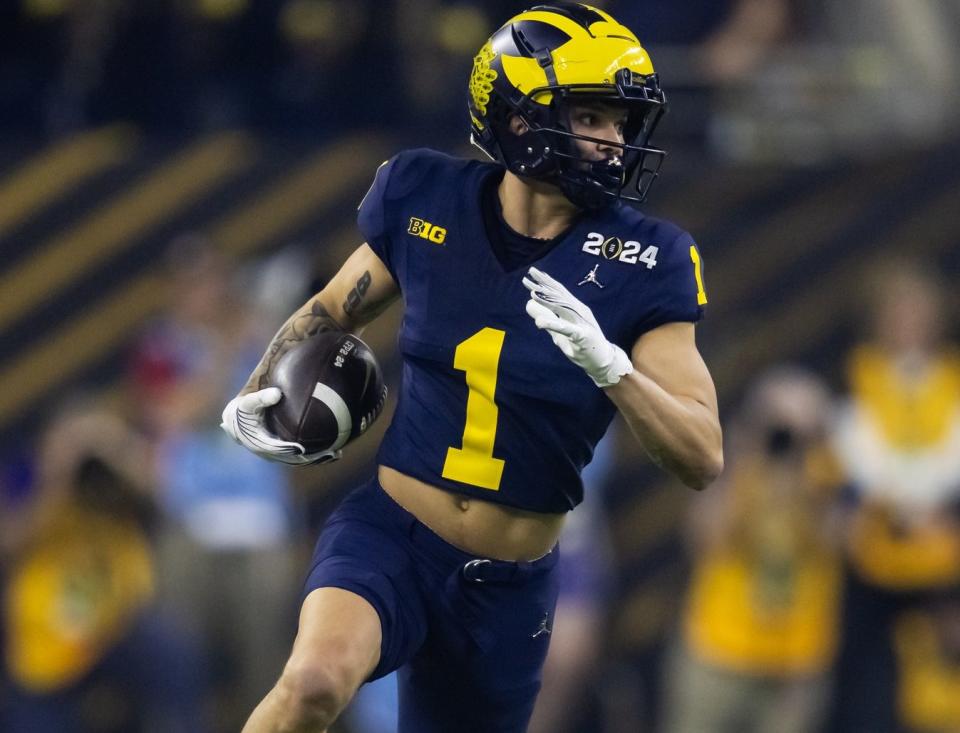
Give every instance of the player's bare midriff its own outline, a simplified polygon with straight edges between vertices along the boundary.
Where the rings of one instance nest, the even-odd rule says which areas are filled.
[[[567,514],[531,512],[453,493],[426,483],[385,466],[379,466],[379,480],[388,495],[425,525],[449,543],[465,551],[478,556],[510,561],[530,561],[546,555],[556,544]]]

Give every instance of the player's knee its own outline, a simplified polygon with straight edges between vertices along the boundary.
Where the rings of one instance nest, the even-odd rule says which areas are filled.
[[[288,664],[282,675],[278,686],[290,715],[302,724],[310,724],[320,729],[332,723],[354,694],[356,686],[352,681],[348,670],[342,669],[335,664],[318,661],[302,664]]]

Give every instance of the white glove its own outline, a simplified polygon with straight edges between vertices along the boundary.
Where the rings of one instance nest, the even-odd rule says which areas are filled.
[[[545,273],[531,267],[522,282],[530,292],[530,299],[526,305],[526,312],[534,320],[537,327],[547,331],[553,341],[572,362],[583,368],[598,387],[607,387],[618,383],[623,375],[633,372],[633,365],[628,355],[619,347],[606,339],[590,308],[575,297],[561,284]]]
[[[269,432],[264,424],[264,412],[267,407],[277,404],[282,396],[281,390],[275,387],[270,387],[248,394],[234,397],[223,410],[221,428],[238,443],[258,455],[269,460],[295,466],[329,462],[340,458],[343,453],[339,450],[307,454],[300,443],[281,440]]]

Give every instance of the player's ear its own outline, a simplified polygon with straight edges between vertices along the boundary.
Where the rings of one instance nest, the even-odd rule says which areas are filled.
[[[530,129],[526,122],[518,115],[514,114],[510,116],[508,124],[511,133],[518,136],[523,134]]]

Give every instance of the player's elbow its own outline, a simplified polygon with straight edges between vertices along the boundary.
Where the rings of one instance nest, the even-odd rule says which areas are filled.
[[[715,450],[702,450],[695,458],[686,460],[681,464],[674,467],[673,473],[686,486],[697,491],[703,491],[717,479],[723,470],[724,462],[722,449]]]
[[[705,451],[695,469],[685,482],[687,486],[697,491],[702,491],[712,484],[722,473],[724,466],[724,458],[722,448],[718,448],[714,450]]]

